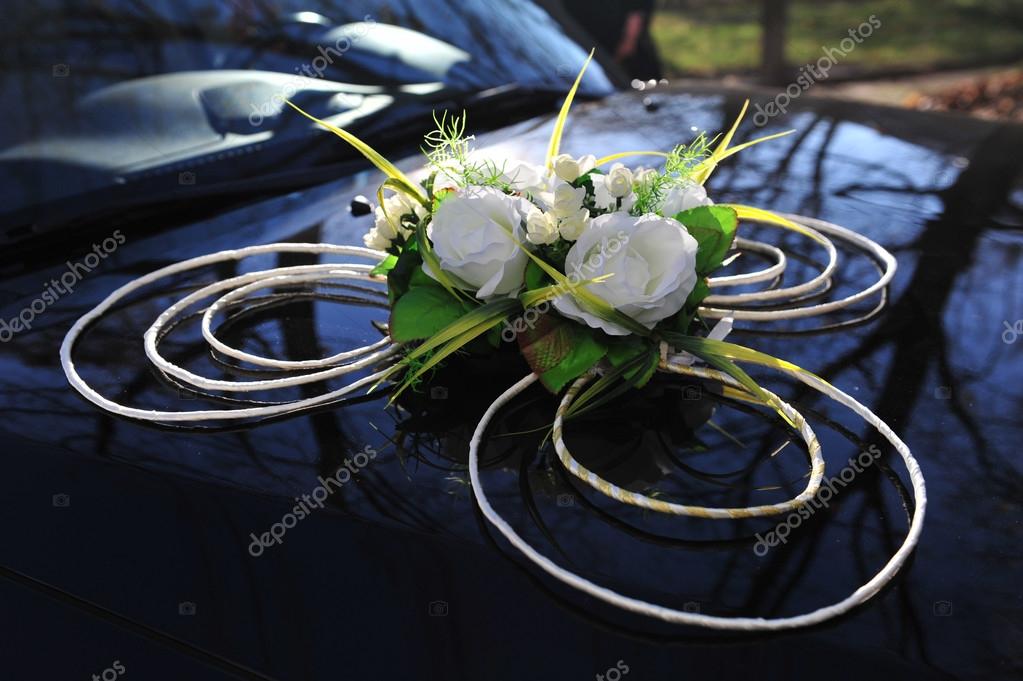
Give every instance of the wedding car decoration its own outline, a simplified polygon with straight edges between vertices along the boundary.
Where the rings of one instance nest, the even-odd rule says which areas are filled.
[[[389,383],[392,397],[415,387],[452,354],[466,349],[484,353],[513,342],[532,370],[490,405],[472,437],[468,462],[472,491],[485,517],[525,556],[553,577],[610,604],[667,621],[722,629],[769,630],[812,625],[848,611],[875,595],[908,558],[921,532],[926,502],[924,482],[914,457],[896,434],[864,405],[810,372],[754,349],[723,341],[735,319],[756,322],[821,315],[850,306],[885,289],[895,272],[895,260],[884,248],[856,233],[825,221],[714,201],[704,186],[719,163],[746,148],[788,134],[782,133],[732,145],[743,115],[718,139],[701,135],[670,150],[575,156],[561,153],[561,138],[585,64],[557,116],[545,159],[494,159],[476,152],[464,116],[441,114],[425,140],[426,178],[417,183],[352,133],[313,118],[357,149],[384,173],[373,224],[361,246],[286,243],[246,247],[175,263],[123,285],[72,326],[61,348],[61,360],[71,385],[94,404],[121,416],[152,422],[187,422],[258,418],[295,412]],[[807,614],[773,619],[726,617],[678,610],[624,595],[577,575],[528,544],[490,505],[480,478],[478,451],[490,421],[501,407],[536,381],[561,398],[551,430],[557,457],[571,474],[616,501],[663,513],[721,519],[783,515],[800,509],[817,495],[826,470],[819,443],[807,420],[793,407],[751,378],[738,364],[762,365],[791,377],[854,411],[888,440],[906,464],[915,493],[915,509],[906,539],[879,573],[845,599]],[[582,466],[572,455],[563,434],[564,420],[646,384],[657,371],[719,382],[726,396],[770,407],[801,434],[811,457],[806,489],[786,502],[751,507],[711,508],[676,503],[618,487]],[[181,272],[262,254],[290,252],[348,256],[368,261],[287,266],[250,272],[208,284],[182,297],[155,320],[142,339],[147,357],[164,376],[199,391],[242,393],[292,387],[360,373],[345,386],[294,401],[198,411],[158,411],[123,405],[101,394],[77,372],[71,354],[84,329],[133,292]],[[213,332],[215,316],[264,289],[352,280],[386,285],[386,295],[367,298],[389,311],[386,335],[375,343],[320,359],[293,361],[258,356],[227,345]],[[159,350],[160,339],[179,318],[201,310],[202,334],[215,352],[274,371],[274,378],[240,381],[203,377],[171,362]],[[741,222],[758,222],[810,240],[826,254],[827,262],[816,277],[784,287],[773,285],[786,269],[787,255],[777,246],[739,236]],[[881,274],[871,286],[839,300],[805,305],[811,294],[827,288],[838,265],[836,240],[863,251],[878,263]],[[742,251],[758,252],[774,262],[759,272],[727,275],[717,273]],[[714,289],[772,282],[760,291],[723,294]],[[651,158],[649,167],[627,168],[622,158]]]

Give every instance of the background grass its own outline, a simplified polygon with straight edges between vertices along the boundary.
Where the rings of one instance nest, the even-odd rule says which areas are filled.
[[[787,62],[797,66],[814,61],[822,55],[822,46],[835,46],[873,13],[882,25],[840,63],[869,70],[907,67],[924,69],[936,65],[969,65],[1013,60],[1023,52],[1023,3],[1019,0],[790,0],[786,43]],[[760,62],[760,0],[660,0],[651,28],[667,74],[709,76],[757,69]]]

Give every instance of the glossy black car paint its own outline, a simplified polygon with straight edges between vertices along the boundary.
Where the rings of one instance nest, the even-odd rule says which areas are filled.
[[[736,333],[734,340],[796,362],[859,398],[901,433],[919,458],[930,487],[927,523],[918,551],[893,584],[865,607],[823,627],[768,636],[745,636],[661,625],[607,608],[540,577],[475,512],[462,467],[469,433],[486,403],[525,370],[510,357],[501,367],[471,358],[433,381],[445,391],[414,395],[405,412],[385,411],[383,396],[253,427],[204,432],[150,427],[108,417],[70,391],[56,359],[59,342],[73,320],[126,280],[176,260],[239,245],[285,241],[357,242],[372,220],[346,212],[355,194],[371,196],[380,176],[371,171],[155,235],[134,234],[74,290],[39,315],[31,330],[0,346],[4,512],[0,564],[161,632],[127,630],[101,611],[91,613],[28,580],[2,579],[4,678],[88,678],[120,660],[129,679],[226,678],[233,662],[275,679],[598,679],[621,661],[630,671],[621,678],[1015,679],[1023,672],[1021,463],[1023,344],[1004,332],[1023,316],[1023,238],[1021,234],[1023,127],[804,98],[786,118],[770,121],[763,131],[796,128],[795,136],[750,150],[718,171],[709,184],[712,197],[817,216],[858,230],[892,249],[900,262],[885,310],[862,324],[816,334],[809,322]],[[902,540],[910,507],[905,470],[889,454],[764,558],[753,553],[755,537],[773,522],[740,524],[659,518],[610,504],[556,472],[547,448],[537,453],[543,430],[520,436],[493,437],[485,453],[484,482],[499,511],[553,560],[627,593],[707,613],[782,616],[841,599],[877,570]],[[580,455],[620,482],[702,502],[726,504],[785,499],[802,487],[805,461],[793,444],[769,456],[788,436],[777,423],[717,402],[707,385],[694,392],[662,382],[568,432]],[[572,154],[669,147],[695,129],[719,130],[731,123],[743,99],[738,92],[655,91],[659,107],[645,107],[638,95],[623,94],[575,109],[562,148]],[[75,359],[103,393],[140,405],[196,409],[205,402],[154,377],[141,353],[141,333],[186,284],[236,272],[225,267],[188,280],[174,280],[115,313],[85,335]],[[317,300],[297,301],[224,323],[223,336],[245,347],[293,358],[313,357],[379,337],[367,321],[381,314],[330,301],[328,290]],[[832,475],[877,437],[850,415],[765,372],[758,375],[811,416]],[[256,558],[249,553],[253,542],[350,456],[368,445],[380,453],[350,483]],[[13,317],[90,244],[1,282],[3,319]],[[552,121],[547,115],[480,136],[481,147],[540,161]],[[542,427],[554,404],[537,389],[500,418],[493,435]],[[168,357],[218,376],[221,369],[195,341],[194,320],[164,342]],[[872,262],[845,250],[834,296],[863,285],[878,275]],[[796,239],[792,282],[812,272],[822,256]],[[737,445],[703,423],[713,403],[715,421],[743,444]],[[300,260],[265,258],[244,269]],[[762,134],[747,122],[738,138]]]

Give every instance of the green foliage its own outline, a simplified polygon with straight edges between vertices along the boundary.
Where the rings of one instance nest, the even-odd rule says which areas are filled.
[[[698,275],[702,277],[709,275],[721,265],[734,239],[738,225],[738,218],[735,210],[726,206],[701,206],[677,213],[674,217],[685,226],[687,230],[696,240],[699,246],[696,258],[696,270]]]
[[[445,110],[438,119],[436,112],[432,115],[437,128],[424,135],[424,145],[421,149],[427,159],[428,164],[434,169],[428,186],[433,187],[433,181],[438,175],[452,180],[459,185],[493,186],[507,192],[510,186],[503,180],[505,169],[504,164],[499,165],[491,159],[471,159],[472,143],[476,137],[465,135],[466,115],[464,111],[461,116],[450,115]],[[438,200],[442,197],[430,197]]]
[[[632,212],[638,214],[657,212],[670,189],[690,181],[693,170],[710,155],[713,141],[708,139],[705,133],[701,132],[689,145],[679,145],[666,155],[663,173],[656,174],[647,182],[639,184],[636,188],[637,200]]]
[[[567,416],[574,416],[603,405],[631,389],[639,388],[646,384],[655,372],[659,362],[658,344],[652,340],[633,337],[613,339],[609,344],[607,359],[611,366],[579,395],[567,412]]]
[[[438,332],[461,317],[465,311],[458,301],[449,296],[444,289],[436,285],[421,285],[412,287],[392,306],[389,326],[391,338],[397,342],[408,342],[426,339]]]
[[[376,265],[371,271],[370,274],[375,276],[386,275],[393,269],[397,262],[398,258],[396,255],[390,254]]]
[[[559,392],[564,386],[596,365],[607,351],[606,346],[598,340],[590,329],[553,313],[548,313],[539,316],[533,326],[518,333],[518,342],[523,356],[546,388],[554,393]]]
[[[393,306],[398,299],[406,293],[410,285],[410,280],[414,272],[421,271],[422,259],[418,251],[418,245],[413,239],[397,257],[394,264],[387,274],[389,303]]]
[[[506,320],[509,315],[521,308],[517,300],[510,298],[503,298],[486,303],[460,315],[453,321],[431,335],[407,355],[392,371],[405,370],[405,374],[400,384],[391,397],[392,402],[426,372],[430,370],[448,356],[459,350],[478,337],[485,334]]]
[[[547,285],[551,283],[551,278],[542,270],[538,264],[531,260],[527,264],[525,271],[525,290],[529,291],[537,289]]]

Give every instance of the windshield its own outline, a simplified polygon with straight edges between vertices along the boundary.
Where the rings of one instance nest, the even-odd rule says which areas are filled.
[[[237,182],[308,168],[350,153],[337,144],[327,153],[319,143],[323,134],[286,109],[286,99],[318,116],[371,138],[382,148],[422,133],[432,111],[454,107],[494,112],[491,100],[514,88],[518,102],[530,102],[521,91],[564,95],[588,51],[571,41],[544,9],[527,0],[274,0],[33,0],[5,13],[0,48],[0,87],[6,112],[0,134],[0,211],[8,239],[45,232],[102,208],[237,191]],[[599,66],[593,64],[580,86],[582,96],[604,96],[613,89]]]

